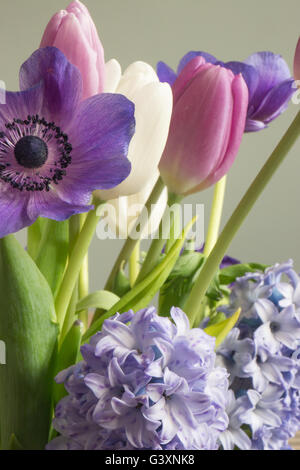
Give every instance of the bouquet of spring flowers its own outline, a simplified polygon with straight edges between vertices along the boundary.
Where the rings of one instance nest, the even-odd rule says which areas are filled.
[[[236,260],[226,256],[233,237],[300,134],[299,112],[219,235],[226,180],[226,176],[236,158],[244,133],[262,131],[287,108],[291,98],[296,104],[300,77],[300,41],[295,54],[294,79],[282,57],[271,52],[257,52],[243,62],[224,62],[204,51],[188,52],[180,61],[176,72],[160,61],[156,71],[145,62],[134,62],[123,73],[116,59],[105,62],[103,49],[90,13],[82,3],[76,0],[51,18],[38,48],[20,67],[20,92],[1,91],[0,126],[0,449],[119,450],[212,450],[289,449],[288,441],[300,428],[300,278],[291,261],[273,266]],[[96,231],[100,238],[104,230],[125,240],[105,286],[94,292],[89,291],[88,250]],[[198,234],[204,229],[200,214],[182,225],[182,202],[186,196],[215,186],[208,231],[203,246]],[[13,234],[26,227],[28,236],[25,250]],[[147,253],[141,252],[141,240],[151,235],[152,241]]]

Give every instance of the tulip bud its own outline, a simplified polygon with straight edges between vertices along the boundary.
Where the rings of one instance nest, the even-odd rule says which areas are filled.
[[[295,80],[300,80],[300,36],[296,47],[296,48],[294,60],[294,76]]]
[[[87,9],[80,1],[76,0],[71,2],[67,9],[59,12],[54,15],[47,26],[42,39],[40,47],[54,46],[61,50],[72,64],[76,66],[80,70],[83,81],[83,99],[87,98],[93,95],[103,92],[105,73],[104,51],[97,32],[96,27]]]
[[[120,93],[124,95],[135,104],[136,131],[129,147],[128,158],[133,168],[128,178],[119,185],[110,190],[96,191],[97,196],[103,200],[115,199],[121,196],[136,194],[144,190],[147,185],[157,177],[157,169],[167,140],[172,110],[172,91],[168,84],[160,82],[153,68],[148,64],[141,62],[136,62],[130,65],[121,77],[121,67],[115,59],[106,64],[107,76],[105,91]]]
[[[208,64],[203,57],[196,57],[186,65],[172,86],[174,98],[174,103],[169,135],[167,142],[159,167],[163,180],[171,192],[185,196],[202,190],[214,184],[226,174],[233,163],[239,148],[244,131],[248,104],[248,87],[240,74],[235,76],[231,71],[219,65]]]

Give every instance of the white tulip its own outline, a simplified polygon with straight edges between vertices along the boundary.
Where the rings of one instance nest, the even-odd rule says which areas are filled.
[[[129,147],[128,157],[133,167],[128,178],[116,187],[110,190],[96,191],[97,197],[108,202],[112,210],[108,211],[107,221],[118,237],[127,238],[134,226],[159,176],[158,166],[167,140],[172,111],[173,101],[171,87],[165,83],[160,83],[156,73],[152,67],[146,63],[139,61],[130,65],[122,75],[121,66],[114,58],[106,64],[105,92],[123,94],[135,104],[136,131]],[[167,189],[165,189],[158,201],[140,237],[145,238],[155,232],[158,227],[167,204]]]
[[[171,87],[166,83],[160,83],[156,73],[151,66],[143,62],[135,62],[128,67],[122,76],[120,64],[114,59],[106,64],[106,81],[105,92],[118,93],[123,94],[135,104],[136,131],[129,146],[128,158],[133,166],[131,172],[126,180],[116,187],[110,190],[96,191],[97,196],[103,200],[108,200],[136,194],[144,190],[156,176],[159,163],[167,140],[172,110],[173,101]]]
[[[159,175],[157,171],[155,176],[145,187],[141,192],[128,196],[122,196],[116,199],[110,200],[108,203],[110,206],[107,214],[106,221],[115,234],[120,238],[126,239],[130,235],[134,238],[135,235],[132,232],[139,217],[149,196],[150,195]],[[136,227],[136,237],[143,239],[156,232],[158,228],[167,204],[168,195],[167,188],[165,188],[162,193],[152,211],[150,217],[146,219],[147,221],[140,235],[138,235],[139,231],[139,227]],[[143,214],[146,216],[150,214]]]

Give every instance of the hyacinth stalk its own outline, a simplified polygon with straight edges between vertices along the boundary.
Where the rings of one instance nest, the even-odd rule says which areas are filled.
[[[199,320],[198,315],[202,300],[219,266],[222,259],[226,253],[231,242],[238,230],[268,183],[298,138],[300,133],[300,111],[281,140],[249,188],[233,213],[223,230],[214,248],[207,259],[197,279],[186,304],[185,309],[192,325],[194,325],[196,319]]]

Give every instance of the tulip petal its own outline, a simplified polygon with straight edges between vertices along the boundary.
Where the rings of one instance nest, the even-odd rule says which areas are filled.
[[[134,89],[132,94],[128,92],[125,94],[135,103],[136,132],[130,144],[129,149],[128,158],[132,165],[132,170],[130,175],[122,184],[110,191],[105,193],[100,193],[104,200],[113,199],[120,195],[130,195],[140,192],[145,186],[156,172],[167,139],[172,109],[172,92],[168,84],[164,83],[154,83],[152,82],[143,87],[133,84]],[[123,88],[118,88],[119,92]]]
[[[81,71],[83,82],[83,99],[84,99],[99,93],[100,88],[97,66],[97,52],[92,48],[83,32],[81,25],[79,21],[74,14],[69,14],[62,19],[62,24],[57,33],[54,41],[53,46],[63,51],[69,61]],[[71,37],[73,41],[69,41]],[[87,73],[83,71],[89,71]]]
[[[40,48],[44,48],[48,46],[53,44],[57,33],[61,24],[62,20],[67,13],[65,10],[61,10],[61,11],[55,14],[51,19],[46,28],[43,36],[41,41]]]
[[[105,66],[105,79],[104,92],[107,93],[115,93],[119,84],[121,77],[122,74],[121,67],[117,60],[113,59],[106,63]]]
[[[163,178],[169,189],[178,194],[189,194],[198,190],[197,189],[219,165],[227,146],[230,135],[232,110],[233,105],[231,85],[234,76],[232,72],[222,67],[205,64],[199,70],[196,76],[177,102],[173,112],[168,141],[160,165],[160,170]]]
[[[294,60],[294,76],[295,80],[300,80],[300,37],[299,39],[296,48]]]
[[[229,68],[235,75],[242,74],[243,77],[248,87],[249,95],[249,102],[250,102],[256,90],[259,83],[259,75],[255,68],[253,66],[246,64],[242,62],[236,62],[232,61],[234,62],[229,62],[224,64],[224,67]]]
[[[219,61],[212,55],[208,53],[201,51],[190,51],[181,59],[179,64],[178,66],[177,73],[180,74],[187,64],[193,59],[200,56],[204,58],[206,63],[215,64]]]
[[[217,169],[209,178],[207,182],[210,185],[218,181],[228,172],[234,161],[238,151],[244,133],[248,104],[248,88],[242,75],[237,75],[234,79],[232,83],[233,108],[232,117],[232,125],[230,137],[228,144],[227,151],[225,151],[224,157]]]
[[[192,82],[193,78],[196,77],[197,73],[201,67],[201,73],[206,69],[211,68],[211,64],[207,64],[205,68],[204,66],[206,63],[204,58],[200,56],[197,56],[189,62],[182,71],[174,83],[172,89],[173,90],[174,106],[180,98],[183,93]]]

